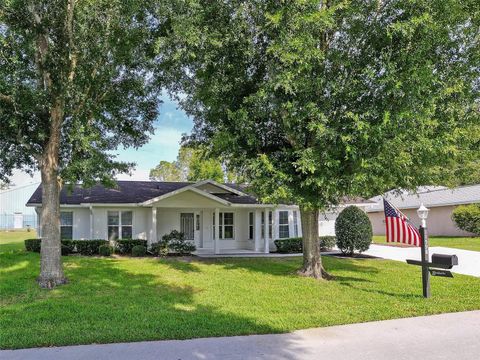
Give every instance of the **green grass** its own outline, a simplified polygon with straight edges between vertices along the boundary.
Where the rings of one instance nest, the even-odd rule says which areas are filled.
[[[0,253],[5,252],[16,250],[20,250],[24,249],[24,240],[30,238],[36,238],[36,232],[33,230],[29,232],[25,231],[0,231]]]
[[[39,254],[11,249],[0,254],[0,348],[8,348],[153,340],[286,332],[297,329],[448,312],[480,309],[480,279],[456,274],[454,279],[432,278],[432,299],[421,298],[420,269],[399,262],[355,259],[347,260],[324,257],[325,266],[337,279],[328,282],[299,277],[295,273],[301,263],[300,258],[272,259],[222,259],[207,261],[160,260],[151,258],[91,258],[76,256],[64,257],[65,270],[70,283],[50,291],[39,289],[35,282],[39,269]]]
[[[429,246],[437,246],[455,248],[476,251],[480,251],[480,237],[454,237],[434,236],[430,236],[429,239]],[[386,240],[385,236],[373,236],[373,242],[379,244],[386,244]]]

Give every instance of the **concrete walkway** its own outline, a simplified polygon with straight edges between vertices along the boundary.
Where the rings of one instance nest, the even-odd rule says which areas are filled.
[[[465,360],[478,359],[480,355],[480,311],[469,312],[376,322],[303,330],[287,334],[228,337],[199,339],[179,341],[165,341],[45,348],[8,351],[0,351],[0,359],[5,360],[79,360],[88,359],[105,360],[109,359],[122,360],[231,360],[251,360],[255,359],[282,360],[317,360],[321,359],[336,360],[354,359],[359,360],[401,360],[412,359],[433,360],[446,359]]]
[[[458,266],[454,266],[451,271],[456,273],[480,277],[480,252],[444,247],[430,247],[429,250],[430,258],[433,253],[442,254],[457,255],[459,264]],[[381,245],[371,244],[370,249],[363,253],[365,254],[386,259],[387,259],[405,262],[406,259],[413,259],[420,260],[421,256],[419,247],[400,247]]]

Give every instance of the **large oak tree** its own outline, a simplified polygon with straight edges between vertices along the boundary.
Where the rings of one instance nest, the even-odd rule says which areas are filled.
[[[300,205],[304,238],[304,266],[300,273],[317,278],[329,277],[322,266],[318,245],[318,213],[339,202],[345,196],[378,194],[393,188],[413,189],[419,185],[436,184],[459,179],[464,175],[461,164],[469,164],[479,158],[480,3],[476,0],[316,0],[290,1],[230,0],[214,1],[178,0],[171,23],[172,29],[169,37],[160,37],[158,42],[162,49],[168,48],[166,64],[174,68],[170,81],[172,94],[177,94],[182,106],[196,120],[190,142],[201,144],[245,172],[258,194],[266,201],[292,201]]]
[[[139,0],[0,0],[0,179],[5,180],[15,168],[31,172],[40,170],[42,183],[42,206],[41,221],[42,233],[40,286],[50,288],[66,281],[61,263],[59,209],[59,193],[63,184],[82,182],[86,187],[98,181],[112,185],[113,176],[119,172],[128,171],[131,165],[116,160],[111,152],[120,146],[139,146],[146,142],[158,109],[160,84],[152,81],[151,70],[155,60],[153,38],[158,37],[163,28],[155,2]]]

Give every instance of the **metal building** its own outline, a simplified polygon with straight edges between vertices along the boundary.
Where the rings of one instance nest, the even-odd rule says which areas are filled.
[[[37,226],[37,215],[34,208],[25,206],[25,205],[40,183],[33,183],[28,185],[18,186],[5,190],[0,190],[0,230],[20,229],[29,228],[35,229]]]

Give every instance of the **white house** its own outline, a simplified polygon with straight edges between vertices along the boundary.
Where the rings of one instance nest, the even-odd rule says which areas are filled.
[[[164,235],[173,230],[178,230],[184,233],[187,239],[194,241],[197,248],[206,252],[219,253],[223,251],[244,250],[268,253],[276,248],[272,240],[283,238],[302,236],[299,209],[294,205],[284,205],[262,204],[239,185],[231,184],[222,184],[209,180],[194,182],[117,181],[117,188],[106,188],[100,185],[87,189],[77,186],[70,192],[65,188],[61,191],[60,198],[61,220],[61,233],[63,239],[120,239],[124,238],[145,239],[150,243],[156,242]],[[41,212],[42,193],[40,185],[26,204],[35,208],[39,217]],[[39,237],[42,230],[38,229]]]

